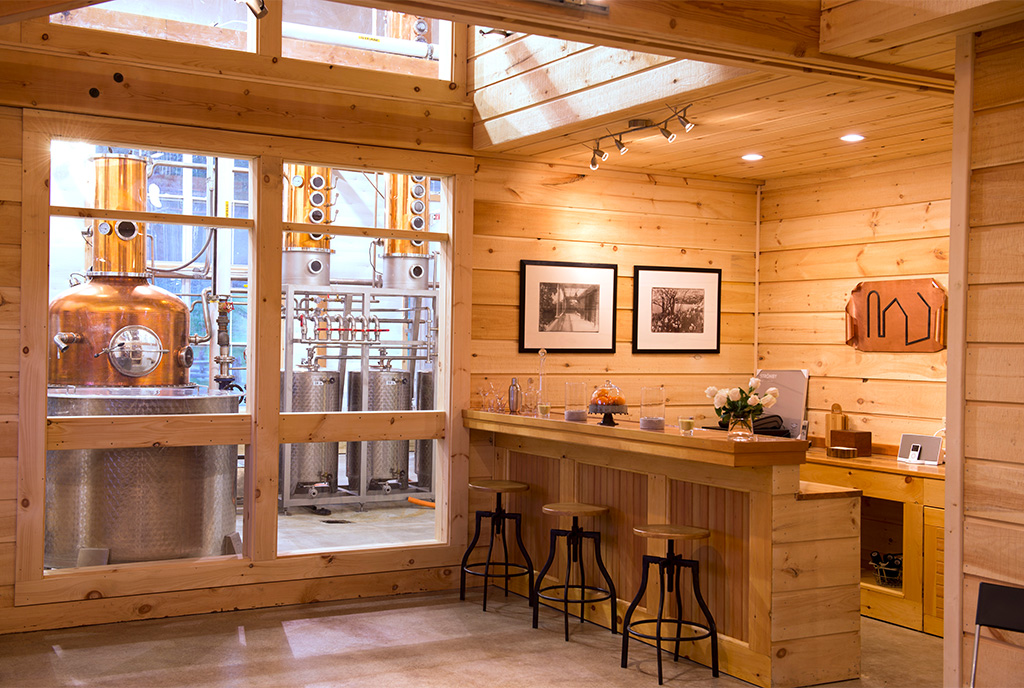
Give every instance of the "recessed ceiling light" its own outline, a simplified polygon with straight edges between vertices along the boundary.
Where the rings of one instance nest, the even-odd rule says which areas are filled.
[[[858,142],[863,141],[865,137],[863,135],[855,134],[848,134],[840,137],[842,141],[849,142]]]
[[[763,159],[762,155],[754,153],[742,155],[742,159],[746,161],[758,161]]]

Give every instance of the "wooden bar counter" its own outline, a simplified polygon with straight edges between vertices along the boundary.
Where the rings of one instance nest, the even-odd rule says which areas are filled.
[[[615,427],[565,421],[464,410],[464,425],[471,430],[472,478],[490,466],[491,476],[530,483],[530,491],[510,496],[510,509],[523,513],[524,539],[535,563],[546,558],[549,528],[568,525],[541,513],[543,503],[577,501],[609,506],[609,515],[581,525],[602,531],[603,558],[617,586],[619,621],[639,584],[643,553],[664,554],[665,542],[640,538],[631,531],[636,524],[663,522],[704,527],[711,531],[709,540],[678,544],[683,555],[700,561],[702,589],[719,629],[721,670],[760,686],[804,686],[859,677],[860,661],[860,490],[800,481],[800,465],[805,462],[807,442],[759,436],[751,442],[728,441],[725,432],[699,429],[685,438],[673,426],[662,432],[640,430],[635,422],[622,421]],[[680,648],[692,659],[710,666],[707,640]],[[608,603],[595,603],[587,618],[608,626]],[[657,576],[635,618],[650,618],[642,606],[657,603]],[[700,618],[694,604],[684,596],[684,618]],[[471,495],[471,509],[489,507]],[[564,561],[551,569],[564,576]],[[520,593],[526,595],[526,583],[517,578]],[[617,658],[610,658],[610,671],[617,671]]]

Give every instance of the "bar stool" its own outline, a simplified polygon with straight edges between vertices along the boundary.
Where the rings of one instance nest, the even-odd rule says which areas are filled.
[[[648,524],[634,527],[634,533],[640,537],[668,539],[667,555],[663,557],[648,555],[643,556],[642,578],[638,592],[628,608],[623,623],[623,639],[621,667],[626,669],[628,657],[628,644],[630,635],[656,641],[657,651],[658,683],[662,686],[663,680],[661,646],[662,641],[675,642],[674,661],[678,661],[680,641],[694,641],[711,638],[712,672],[714,677],[719,677],[717,632],[715,622],[701,594],[699,583],[699,561],[686,559],[674,552],[674,540],[700,540],[710,537],[709,529],[667,524]],[[648,567],[656,563],[659,568],[659,591],[658,612],[656,618],[631,622],[632,615],[647,587],[648,579]],[[694,596],[706,620],[706,624],[682,619],[682,602],[680,590],[680,575],[683,568],[690,568]],[[664,605],[667,586],[668,593],[675,593],[676,618],[664,617]],[[698,635],[682,636],[683,624],[706,631]],[[662,634],[663,624],[676,624],[675,634],[670,635]],[[640,632],[636,627],[655,624],[654,635]]]
[[[542,506],[542,513],[559,516],[572,516],[572,530],[551,529],[549,556],[537,577],[536,587],[532,592],[533,628],[538,628],[539,599],[563,603],[565,641],[569,641],[569,604],[578,602],[580,606],[580,623],[584,622],[586,604],[611,599],[611,629],[613,636],[616,632],[617,599],[613,582],[602,561],[600,543],[600,533],[596,531],[585,531],[579,525],[579,517],[598,516],[608,511],[608,507],[579,503],[553,503]],[[566,537],[567,561],[565,581],[560,585],[543,586],[544,578],[554,559],[558,537]],[[587,586],[581,554],[584,539],[594,540],[595,559],[596,564],[608,587]],[[570,584],[573,563],[577,564],[579,584]],[[579,590],[579,599],[570,599],[569,590]],[[587,599],[587,591],[596,592],[597,596]],[[559,589],[562,595],[544,594]]]
[[[521,536],[521,514],[506,512],[502,505],[502,494],[528,491],[529,485],[521,482],[501,480],[478,480],[470,482],[469,487],[473,489],[496,494],[496,505],[493,511],[477,510],[475,518],[475,534],[462,559],[460,578],[460,600],[465,600],[466,574],[484,576],[483,610],[486,611],[489,578],[502,578],[505,582],[505,596],[508,596],[510,579],[519,576],[528,575],[529,591],[533,591],[534,579],[533,565]],[[490,536],[486,561],[469,564],[469,558],[480,537],[482,520],[490,517]],[[513,521],[516,525],[516,541],[520,551],[525,559],[526,565],[510,563],[504,525],[506,520]],[[491,562],[495,539],[499,534],[503,551],[503,561]],[[491,573],[491,566],[502,567],[502,573]]]

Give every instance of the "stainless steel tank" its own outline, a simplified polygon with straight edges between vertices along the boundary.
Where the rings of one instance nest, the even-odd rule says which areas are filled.
[[[236,530],[235,486],[238,446],[205,446],[47,451],[44,565],[51,568],[76,567],[81,548],[108,549],[110,564],[219,555],[224,553],[224,540]],[[144,388],[138,387],[51,388],[48,393],[48,416],[58,416],[238,413],[240,396],[234,392],[202,392],[197,386]]]
[[[418,486],[428,488],[432,486],[433,450],[434,441],[430,439],[417,439],[415,443],[415,468]],[[416,402],[417,410],[431,410],[435,409],[434,386],[434,371],[418,371],[416,375]]]
[[[290,491],[285,493],[290,495],[300,493],[308,496],[308,486],[316,483],[329,482],[331,495],[336,492],[338,482],[339,442],[321,443],[295,443],[290,445]],[[336,412],[340,410],[342,393],[342,378],[340,373],[333,371],[296,370],[292,372],[291,412]],[[285,403],[285,372],[281,371],[282,409]],[[281,446],[281,462],[282,478],[287,447]]]
[[[370,368],[367,389],[367,411],[411,410],[412,398],[412,377],[408,371],[376,368]],[[387,440],[383,441],[371,441],[364,443],[367,454],[368,482],[383,482],[398,479],[405,484],[408,478],[409,454],[409,440]],[[359,443],[349,442],[346,449],[349,486],[359,485],[360,451]],[[362,374],[353,370],[349,375],[349,411],[361,411]]]

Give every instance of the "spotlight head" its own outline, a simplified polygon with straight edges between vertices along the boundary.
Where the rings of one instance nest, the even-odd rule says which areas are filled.
[[[688,133],[694,128],[695,124],[687,119],[684,115],[678,115],[677,118],[680,124],[684,127],[684,131]]]
[[[599,157],[601,161],[606,161],[610,155],[606,151],[602,151],[598,145],[596,145],[594,151],[595,156]]]
[[[664,125],[659,127],[660,133],[666,138],[669,143],[673,142],[676,138],[676,134],[672,132]]]
[[[628,150],[627,146],[622,142],[621,136],[613,139],[615,145],[620,155],[625,154]]]
[[[599,167],[599,161],[596,149],[593,154],[589,165],[590,169],[596,171]]]

